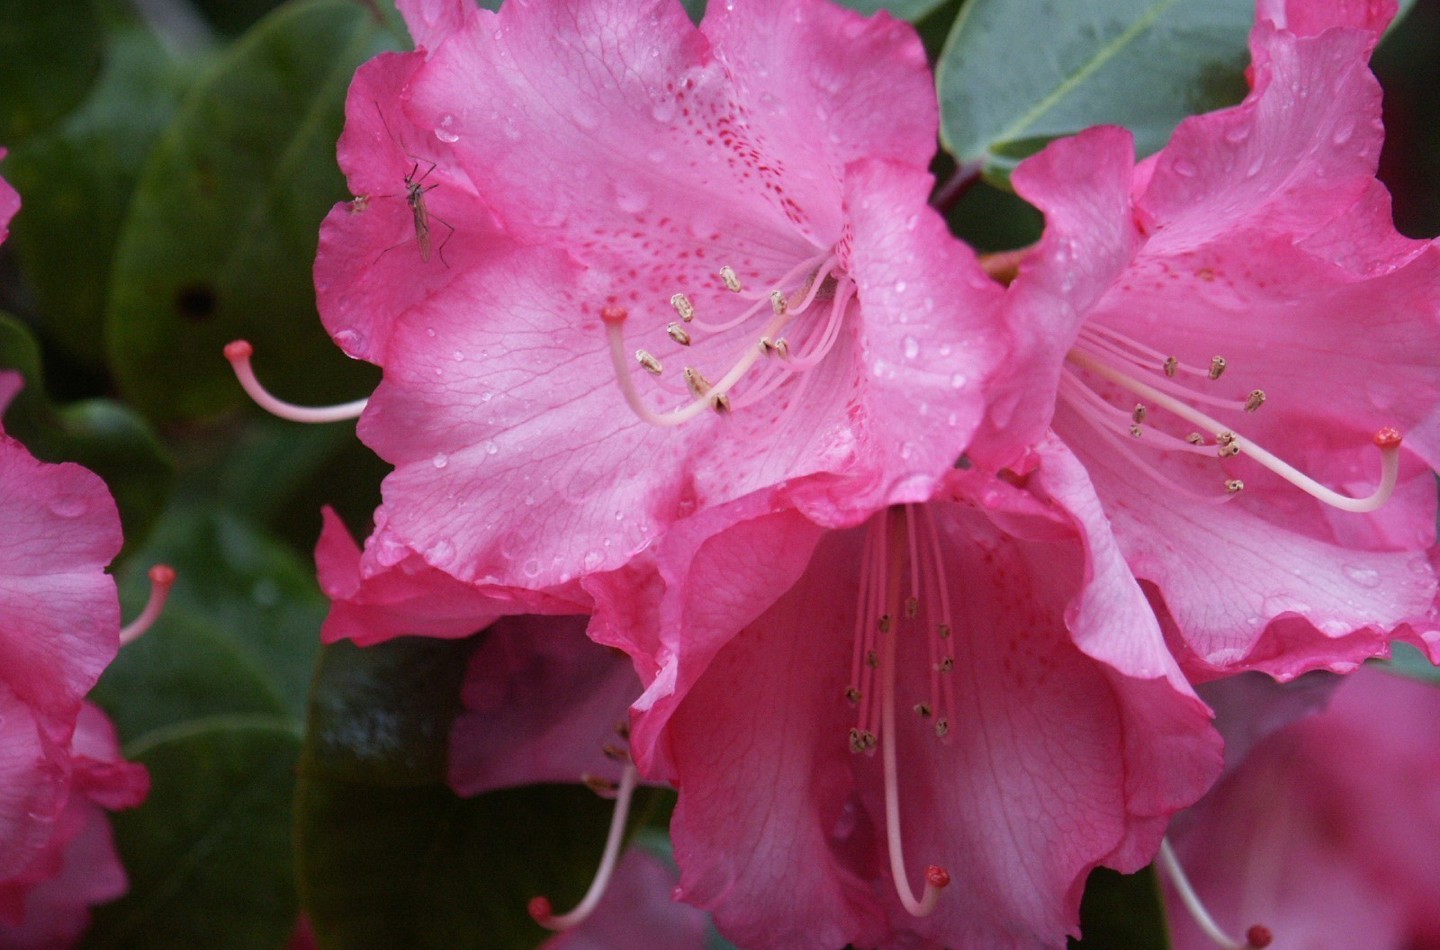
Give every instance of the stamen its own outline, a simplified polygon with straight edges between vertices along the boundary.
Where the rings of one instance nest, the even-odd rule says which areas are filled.
[[[637,349],[635,353],[635,358],[639,365],[652,375],[658,376],[663,373],[663,365],[659,360],[647,351],[643,349]]]
[[[691,338],[688,332],[679,324],[673,322],[667,325],[667,333],[675,342],[682,346],[687,346],[691,345]]]
[[[1382,455],[1382,471],[1379,485],[1370,495],[1359,498],[1344,495],[1323,485],[1242,435],[1230,431],[1210,416],[1144,382],[1114,368],[1079,349],[1072,349],[1066,357],[1069,361],[1131,391],[1198,427],[1219,433],[1225,446],[1232,446],[1262,466],[1318,500],[1342,510],[1358,513],[1374,511],[1387,501],[1398,483],[1401,436],[1397,429],[1386,427],[1375,434],[1374,441]],[[1216,361],[1223,372],[1224,360],[1218,357],[1212,364],[1212,378],[1219,377],[1214,368]]]
[[[1211,380],[1218,380],[1225,370],[1227,365],[1226,359],[1220,356],[1217,356],[1212,359],[1209,369],[1208,375]]]
[[[1179,366],[1178,359],[1173,356],[1167,356],[1163,364],[1163,370],[1166,376],[1172,378],[1176,376]]]
[[[1207,937],[1224,950],[1259,950],[1269,946],[1273,938],[1270,930],[1262,925],[1251,926],[1247,931],[1245,940],[1241,941],[1229,936],[1215,921],[1194,890],[1183,870],[1168,839],[1162,839],[1157,859],[1158,865],[1169,877],[1187,911]]]
[[[291,421],[306,423],[322,423],[357,419],[365,409],[368,399],[362,399],[329,407],[302,407],[280,400],[269,393],[259,382],[250,363],[254,347],[246,340],[237,340],[225,345],[224,353],[242,387],[257,405],[276,416]]]
[[[1137,404],[1132,412],[1132,421],[1137,425],[1142,424],[1146,419],[1148,412],[1147,407],[1143,404]]]
[[[627,764],[623,773],[603,856],[595,877],[580,903],[567,914],[556,916],[548,898],[539,895],[529,902],[528,911],[538,924],[553,931],[567,930],[585,920],[600,902],[611,878],[618,859],[629,807],[638,776],[634,764]]]
[[[150,593],[146,604],[139,615],[119,631],[119,643],[122,647],[135,641],[151,627],[161,614],[176,578],[176,572],[168,565],[158,564],[151,567],[148,573],[150,584]]]
[[[730,266],[726,265],[721,267],[719,274],[727,289],[734,293],[739,293],[744,289],[735,271]]]
[[[788,303],[784,294],[779,291],[772,291],[769,296],[773,313],[777,316],[784,315],[788,309]]]
[[[1254,413],[1266,402],[1266,395],[1264,391],[1258,388],[1251,391],[1246,400],[1244,407],[1245,411]]]
[[[1243,490],[1245,486],[1243,481],[1239,479],[1230,479],[1225,481],[1225,488],[1228,493],[1233,494],[1237,494]]]
[[[695,311],[693,305],[687,296],[683,293],[675,293],[670,300],[671,304],[683,321],[688,322],[692,321],[695,315]]]

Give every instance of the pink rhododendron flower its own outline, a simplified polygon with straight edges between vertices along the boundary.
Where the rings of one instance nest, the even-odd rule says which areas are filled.
[[[636,947],[662,947],[668,950],[706,950],[714,945],[709,940],[710,920],[706,913],[671,898],[679,877],[670,863],[643,847],[632,846],[621,859],[606,895],[589,918],[572,929],[557,935],[542,945],[542,950],[632,950]]]
[[[1440,947],[1440,863],[1435,860],[1440,831],[1440,689],[1366,668],[1344,679],[1326,712],[1294,722],[1257,743],[1236,769],[1199,804],[1176,819],[1173,842],[1191,884],[1219,926],[1237,934],[1257,920],[1274,932],[1276,948],[1410,950]],[[1176,950],[1210,950],[1214,945],[1181,908],[1173,887],[1169,892]],[[1224,731],[1245,727],[1225,710],[1218,721]]]
[[[101,479],[76,464],[43,464],[0,430],[0,648],[0,880],[20,872],[51,839],[67,801],[71,777],[71,741],[83,699],[119,648],[119,606],[114,582],[104,569],[121,547],[120,521],[113,502]]]
[[[19,195],[11,185],[0,177],[0,243],[8,237],[8,226],[10,221],[20,208],[20,202]],[[0,147],[0,161],[8,154],[6,149]]]
[[[1024,469],[1023,446],[1051,425],[1087,468],[1128,563],[1173,617],[1178,654],[1195,677],[1252,667],[1285,678],[1318,666],[1342,671],[1387,648],[1392,635],[1440,651],[1435,612],[1435,466],[1440,460],[1440,247],[1400,237],[1390,223],[1388,197],[1373,175],[1381,143],[1380,90],[1366,64],[1389,6],[1295,1],[1277,25],[1278,4],[1265,4],[1253,35],[1253,91],[1240,106],[1186,120],[1163,151],[1135,167],[1128,132],[1100,128],[1054,145],[1016,170],[1015,187],[1047,214],[1047,235],[1022,266],[1009,295],[1020,348],[973,454],[978,463]]]
[[[128,883],[113,842],[106,811],[137,806],[149,791],[149,777],[143,766],[123,761],[113,726],[98,707],[86,702],[79,715],[71,751],[72,779],[69,796],[42,850],[17,874],[0,881],[0,944],[11,950],[53,950],[74,945],[89,927],[89,907],[115,899],[124,893]]]
[[[1100,864],[1131,871],[1150,861],[1171,814],[1200,796],[1220,770],[1219,741],[1205,708],[1179,674],[1147,602],[1107,534],[1089,530],[1093,519],[1070,514],[1099,508],[1082,469],[1057,445],[1047,444],[1026,492],[977,472],[954,471],[933,501],[885,510],[857,529],[825,530],[762,494],[735,503],[742,510],[706,512],[675,528],[653,553],[665,589],[659,603],[613,576],[591,579],[598,609],[591,636],[630,651],[649,686],[632,710],[631,751],[643,773],[672,779],[681,793],[672,828],[684,899],[712,912],[722,932],[745,947],[898,946],[917,935],[951,947],[1050,946],[1076,930],[1080,895],[1089,870]]]
[[[118,649],[122,636],[115,583],[104,568],[121,547],[120,521],[110,494],[97,476],[77,465],[41,463],[0,429],[0,945],[18,948],[52,948],[72,945],[88,924],[88,906],[118,897],[126,887],[103,810],[135,806],[149,791],[145,768],[121,761],[113,728],[100,710],[82,700]],[[0,371],[0,415],[23,383],[17,373]]]
[[[353,84],[339,157],[360,200],[338,207],[325,224],[316,270],[321,312],[336,341],[351,355],[380,363],[385,376],[360,422],[360,435],[397,469],[385,482],[385,520],[366,552],[365,577],[413,556],[461,581],[575,597],[575,578],[621,567],[678,519],[772,485],[821,523],[855,523],[880,504],[922,498],[962,450],[982,410],[979,382],[996,355],[989,328],[1002,293],[927,205],[937,118],[931,78],[914,30],[883,15],[870,19],[816,0],[716,2],[698,29],[674,0],[520,0],[495,12],[418,1],[400,4],[425,50],[367,63]]]

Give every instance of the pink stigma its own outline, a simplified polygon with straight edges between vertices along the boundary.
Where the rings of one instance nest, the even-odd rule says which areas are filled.
[[[1396,428],[1387,426],[1382,428],[1375,433],[1373,437],[1374,444],[1383,450],[1396,449],[1400,447],[1403,437],[1401,432]]]
[[[542,926],[549,927],[553,912],[553,907],[549,899],[543,896],[537,896],[530,899],[527,905],[528,912],[535,921]]]
[[[1256,924],[1247,929],[1244,942],[1228,935],[1214,919],[1193,887],[1183,869],[1169,841],[1166,837],[1161,843],[1156,863],[1167,875],[1186,909],[1202,932],[1217,946],[1225,950],[1260,950],[1270,945],[1273,939],[1272,932],[1265,926]]]
[[[602,308],[600,312],[600,316],[603,323],[610,326],[617,326],[622,324],[628,319],[628,311],[623,307],[611,305]]]
[[[928,865],[925,872],[925,876],[928,888],[932,888],[939,890],[948,886],[951,880],[948,871],[942,867],[935,865]]]
[[[328,407],[302,407],[277,399],[260,384],[250,363],[254,347],[246,340],[236,340],[224,346],[224,353],[243,389],[258,406],[276,416],[291,421],[306,423],[320,423],[350,420],[360,417],[368,401],[364,399]]]
[[[151,627],[161,614],[176,578],[176,572],[168,565],[158,564],[151,567],[148,574],[151,585],[150,595],[145,606],[139,615],[119,632],[119,642],[121,646],[134,642]]]

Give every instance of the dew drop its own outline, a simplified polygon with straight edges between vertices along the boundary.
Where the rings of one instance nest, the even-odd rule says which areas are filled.
[[[1233,144],[1238,144],[1247,140],[1250,135],[1250,127],[1247,125],[1236,125],[1227,130],[1224,135],[1225,140]]]
[[[1342,570],[1346,577],[1361,587],[1372,589],[1378,587],[1380,583],[1380,576],[1378,571],[1372,568],[1356,565],[1342,565]]]
[[[1195,177],[1198,172],[1197,168],[1193,163],[1183,160],[1174,162],[1173,169],[1176,174],[1183,177],[1190,178]]]
[[[961,373],[953,373],[950,378],[950,383],[953,389],[958,389],[963,388],[968,381],[966,376]]]
[[[448,455],[444,453],[437,453],[432,459],[433,466],[437,469],[444,469],[448,464]]]
[[[436,337],[436,330],[432,327],[426,327],[426,333],[427,337],[432,338]]]
[[[452,359],[456,362],[464,362],[464,356],[462,352],[458,350],[454,350],[452,354]]]
[[[1343,145],[1350,140],[1354,133],[1354,124],[1351,122],[1344,122],[1335,129],[1332,135],[1332,143],[1337,146]]]
[[[484,445],[485,452],[489,455],[494,455],[498,453],[498,447],[496,443],[492,441],[487,441]]]
[[[584,555],[583,562],[584,569],[588,572],[592,572],[598,569],[603,561],[603,555],[601,551],[597,550],[590,550]]]
[[[534,577],[538,575],[540,571],[540,565],[538,560],[532,558],[526,561],[522,567],[523,573],[528,577]]]
[[[903,351],[906,358],[910,360],[914,360],[918,357],[920,350],[920,345],[917,339],[913,337],[908,336],[903,339]]]
[[[454,115],[448,113],[441,116],[438,126],[434,131],[436,138],[445,143],[454,143],[459,140],[459,136],[455,130],[456,120]]]

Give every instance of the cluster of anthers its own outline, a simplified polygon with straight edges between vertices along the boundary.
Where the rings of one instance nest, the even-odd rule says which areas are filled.
[[[617,379],[628,405],[641,420],[661,427],[678,426],[709,410],[723,415],[767,399],[789,379],[816,367],[835,346],[855,289],[852,280],[836,274],[838,260],[832,251],[803,260],[763,292],[747,291],[733,268],[725,265],[718,273],[726,291],[749,303],[737,315],[718,321],[705,320],[686,293],[674,293],[669,302],[679,320],[666,324],[667,337],[684,350],[702,335],[725,335],[760,316],[766,316],[759,333],[751,336],[728,368],[713,381],[698,367],[686,364],[680,374],[690,401],[672,410],[657,412],[648,405],[632,377],[631,360],[656,380],[660,388],[682,396],[680,387],[667,384],[664,362],[645,348],[628,352],[623,328],[630,316],[628,309],[610,304],[601,310]],[[824,318],[796,323],[799,317],[819,307],[826,311]],[[761,367],[741,391],[735,388],[759,363]],[[787,405],[794,406],[799,400],[793,393]]]
[[[857,711],[857,720],[847,736],[851,753],[873,755],[878,746],[883,762],[886,833],[891,872],[902,906],[915,917],[928,916],[936,907],[941,890],[950,883],[949,873],[941,866],[927,865],[923,895],[917,899],[910,888],[902,846],[896,731],[897,641],[922,638],[926,641],[929,696],[912,707],[919,719],[932,724],[937,740],[946,740],[954,718],[952,629],[949,594],[941,556],[940,539],[927,506],[907,505],[888,509],[872,518],[865,529],[849,684],[843,696]]]
[[[1068,365],[1060,380],[1060,395],[1075,412],[1105,438],[1116,452],[1175,492],[1202,502],[1226,501],[1246,489],[1240,477],[1223,476],[1224,494],[1206,495],[1179,484],[1135,452],[1134,445],[1222,460],[1243,455],[1316,499],[1341,510],[1359,513],[1374,511],[1386,502],[1398,484],[1401,432],[1388,426],[1377,430],[1372,439],[1381,452],[1382,468],[1378,485],[1369,496],[1351,497],[1325,486],[1238,431],[1197,407],[1202,405],[1241,414],[1256,414],[1268,401],[1264,389],[1253,388],[1242,398],[1227,398],[1186,383],[1198,381],[1203,385],[1219,381],[1229,366],[1224,356],[1214,356],[1206,366],[1191,366],[1151,348],[1119,332],[1092,322],[1084,326],[1066,358]],[[1140,399],[1128,412],[1105,397],[1078,370],[1115,386]],[[1167,431],[1152,420],[1159,409],[1195,428],[1183,436]]]

